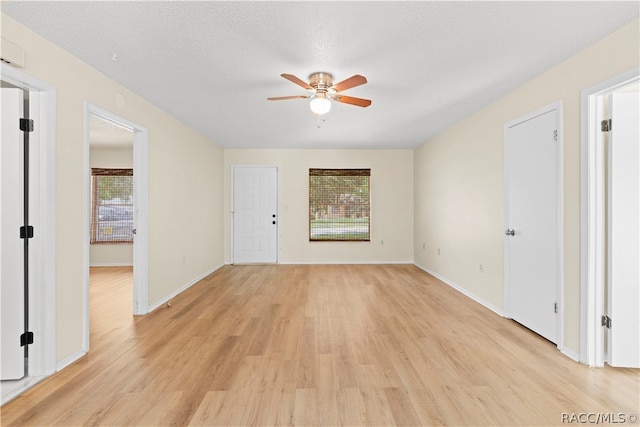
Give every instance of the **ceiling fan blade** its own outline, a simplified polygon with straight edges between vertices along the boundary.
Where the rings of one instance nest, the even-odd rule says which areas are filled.
[[[334,94],[333,99],[339,102],[358,106],[363,107],[367,107],[371,105],[372,101],[367,99],[352,97],[341,95],[335,95]]]
[[[367,83],[367,79],[363,76],[357,74],[353,76],[336,84],[333,85],[333,88],[337,91],[335,92],[340,92],[354,87],[362,85]]]
[[[300,99],[308,98],[311,96],[309,95],[297,95],[293,96],[289,96],[275,97],[271,97],[267,98],[267,100],[274,101],[281,100]]]
[[[308,90],[313,90],[313,89],[308,83],[293,75],[289,74],[281,74],[282,77]]]

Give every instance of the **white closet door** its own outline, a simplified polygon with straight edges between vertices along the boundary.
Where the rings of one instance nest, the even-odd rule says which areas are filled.
[[[557,318],[556,307],[558,287],[558,171],[557,110],[553,110],[525,120],[508,127],[506,135],[506,226],[505,249],[508,260],[505,281],[508,288],[507,315],[528,328],[553,342],[557,343]]]
[[[609,170],[608,273],[608,312],[611,319],[611,328],[609,334],[609,362],[612,366],[640,368],[640,313],[638,309],[640,302],[640,151],[640,95],[636,93],[611,94],[610,100],[612,124],[609,143]]]
[[[2,107],[1,114],[2,119],[0,160],[1,168],[1,192],[0,213],[1,231],[0,259],[1,281],[0,287],[1,329],[1,371],[0,376],[2,380],[13,380],[22,378],[25,374],[24,365],[24,348],[20,346],[20,337],[24,331],[23,243],[19,236],[19,231],[23,218],[22,151],[23,135],[19,128],[19,121],[23,112],[23,94],[21,89],[1,88]]]

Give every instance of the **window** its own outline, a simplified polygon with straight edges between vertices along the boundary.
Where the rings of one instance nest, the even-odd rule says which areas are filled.
[[[309,169],[309,241],[370,241],[370,169]]]
[[[133,243],[134,218],[133,193],[133,169],[107,169],[93,168],[91,184],[92,203],[91,208],[91,244]]]

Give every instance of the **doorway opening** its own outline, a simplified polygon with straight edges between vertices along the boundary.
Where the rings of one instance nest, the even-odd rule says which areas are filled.
[[[133,314],[133,251],[134,227],[133,166],[133,145],[134,133],[130,130],[114,124],[95,115],[90,115],[90,165],[91,169],[90,232],[90,334],[91,340],[104,335],[105,323],[111,328],[126,324],[131,321]],[[110,294],[110,298],[103,297]]]
[[[85,103],[84,126],[84,177],[83,188],[86,202],[83,207],[84,258],[83,263],[84,279],[83,352],[89,352],[91,331],[90,324],[90,299],[91,265],[114,266],[131,266],[133,273],[132,315],[143,315],[148,313],[148,133],[147,129],[122,117],[89,103]],[[133,172],[133,179],[132,201],[130,195],[112,194],[102,200],[101,206],[93,206],[92,169],[115,167],[125,169],[130,165]],[[91,241],[108,240],[113,237],[116,232],[133,238],[132,245],[91,245]],[[102,229],[94,227],[98,222],[93,220],[102,214]]]
[[[608,346],[605,315],[610,318],[616,315],[607,311],[609,292],[607,277],[609,273],[609,261],[606,254],[610,251],[608,229],[609,220],[608,199],[608,175],[610,171],[607,165],[606,137],[603,133],[602,121],[606,119],[605,99],[618,92],[638,92],[640,88],[640,67],[634,69],[585,89],[581,93],[581,205],[580,292],[581,296],[580,307],[580,361],[588,365],[600,367],[609,362]]]

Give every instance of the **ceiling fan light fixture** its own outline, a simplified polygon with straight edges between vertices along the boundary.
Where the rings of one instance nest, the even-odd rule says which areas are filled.
[[[319,115],[323,115],[329,112],[331,108],[331,101],[325,97],[314,97],[310,102],[310,108],[313,113]]]

